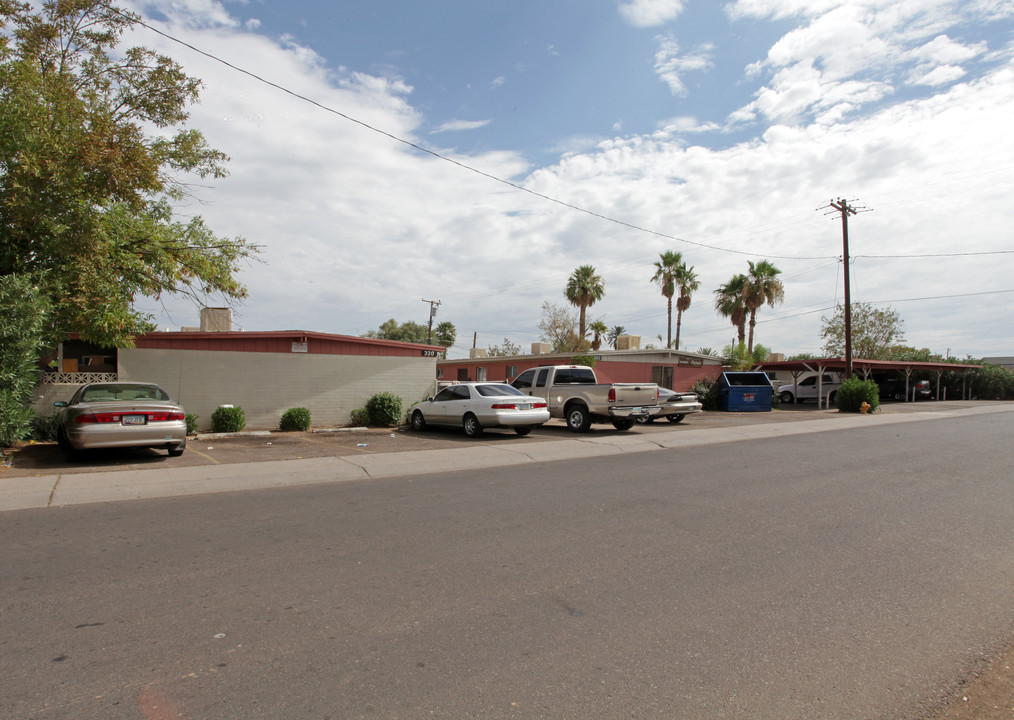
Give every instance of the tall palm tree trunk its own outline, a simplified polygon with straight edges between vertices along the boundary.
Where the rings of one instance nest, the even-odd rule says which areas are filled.
[[[667,349],[672,346],[672,298],[668,296],[667,301]],[[678,331],[677,333],[677,339],[678,337]]]

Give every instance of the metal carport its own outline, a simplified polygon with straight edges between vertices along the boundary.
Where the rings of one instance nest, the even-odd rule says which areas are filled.
[[[962,400],[969,391],[964,376],[969,370],[980,369],[980,365],[948,363],[891,361],[852,359],[853,374],[861,375],[868,379],[872,373],[880,371],[892,371],[903,373],[906,381],[906,401],[908,401],[908,389],[912,373],[919,371],[935,372],[937,377],[936,388],[936,400],[940,400],[940,387],[943,373],[949,371],[963,373]],[[798,383],[799,376],[805,372],[816,372],[818,387],[818,408],[822,405],[823,400],[822,381],[824,372],[845,373],[847,361],[843,358],[823,358],[818,359],[775,361],[759,363],[753,366],[753,370],[787,371],[793,376],[793,382]]]

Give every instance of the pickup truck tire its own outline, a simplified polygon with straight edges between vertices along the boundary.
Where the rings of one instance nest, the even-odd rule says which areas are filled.
[[[678,414],[674,415],[669,415],[665,417],[671,423],[676,424],[681,422],[685,419],[686,415],[684,414]]]
[[[617,430],[624,431],[628,430],[633,427],[635,421],[633,419],[625,418],[617,418],[612,420],[612,424]]]
[[[654,416],[647,415],[645,416],[640,416],[635,419],[636,424],[651,424],[654,420]]]
[[[426,421],[421,411],[417,410],[413,412],[411,419],[411,426],[414,431],[422,431],[426,429]]]
[[[591,417],[589,411],[584,405],[578,404],[574,404],[566,409],[566,418],[568,427],[571,431],[583,433],[589,430],[591,423]]]
[[[463,417],[463,429],[466,436],[471,438],[480,436],[483,432],[483,428],[474,414],[468,413]]]
[[[514,430],[517,435],[522,436],[526,436],[530,434],[533,428],[529,427],[515,427]]]
[[[833,391],[828,395],[829,403],[833,405],[836,404],[836,391]]]
[[[789,404],[793,403],[794,397],[792,393],[786,391],[780,393],[779,397],[780,403]]]

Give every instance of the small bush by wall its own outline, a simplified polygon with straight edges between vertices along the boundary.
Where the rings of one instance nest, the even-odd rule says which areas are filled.
[[[871,411],[879,407],[879,391],[877,383],[872,380],[864,380],[854,377],[845,381],[835,394],[835,404],[840,411],[859,413],[863,402],[869,403]]]
[[[311,425],[311,414],[308,408],[302,407],[287,409],[281,418],[279,426],[282,431],[305,431],[309,429]]]
[[[60,413],[53,413],[55,414],[45,415],[35,414],[32,420],[31,434],[30,435],[31,439],[41,442],[51,442],[56,440],[57,435],[57,431],[61,423],[62,418]]]
[[[402,417],[402,403],[401,398],[389,392],[383,392],[373,395],[367,402],[365,408],[367,412],[370,425],[379,426],[386,426],[398,424]]]
[[[350,421],[352,425],[359,426],[367,426],[369,423],[369,414],[365,408],[357,408],[359,409],[352,410],[350,414]]]
[[[698,395],[698,399],[702,404],[703,411],[717,411],[720,406],[720,389],[717,382],[711,378],[704,378],[695,383],[690,390]]]
[[[224,407],[220,406],[212,413],[211,420],[212,432],[240,432],[245,426],[245,415],[242,407]]]
[[[186,429],[186,433],[188,436],[197,434],[199,428],[198,423],[199,416],[196,414],[186,414],[185,417]]]

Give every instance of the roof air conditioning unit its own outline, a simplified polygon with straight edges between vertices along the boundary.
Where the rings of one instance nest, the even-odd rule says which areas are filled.
[[[531,347],[531,355],[548,354],[551,352],[551,344],[547,343],[533,343]]]
[[[200,332],[228,332],[232,331],[232,309],[228,307],[222,308],[216,308],[206,307],[201,309],[200,318]]]
[[[621,335],[617,337],[616,344],[618,350],[640,350],[641,336],[635,335]]]
[[[487,350],[484,348],[470,348],[469,358],[487,358]]]

